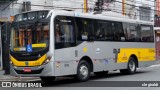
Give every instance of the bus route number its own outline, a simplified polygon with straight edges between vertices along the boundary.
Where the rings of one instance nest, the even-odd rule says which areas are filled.
[[[35,62],[34,61],[33,66],[37,66],[41,64],[39,62]]]

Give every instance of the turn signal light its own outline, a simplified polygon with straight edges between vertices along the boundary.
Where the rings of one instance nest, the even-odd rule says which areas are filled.
[[[47,57],[47,58],[43,63],[43,65],[47,64],[51,59],[51,56]]]

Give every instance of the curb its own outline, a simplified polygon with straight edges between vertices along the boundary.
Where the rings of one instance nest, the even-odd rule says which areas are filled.
[[[1,76],[0,77],[0,81],[21,81],[32,80],[39,79],[39,77],[20,77],[7,75],[3,75]]]
[[[4,70],[0,70],[0,77],[2,74],[3,76],[5,72],[4,71]]]

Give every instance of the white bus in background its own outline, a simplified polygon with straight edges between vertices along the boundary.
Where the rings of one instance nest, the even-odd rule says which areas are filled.
[[[115,17],[100,15],[87,14],[70,11],[53,10],[49,11],[41,10],[43,11],[37,11],[27,12],[16,15],[11,29],[10,52],[11,75],[20,76],[31,76],[40,77],[44,82],[48,82],[53,81],[55,77],[64,76],[74,76],[80,81],[86,81],[90,78],[90,73],[93,72],[97,75],[104,75],[108,73],[108,71],[115,70],[120,70],[121,73],[130,74],[136,73],[136,67],[146,67],[154,64],[156,60],[155,57],[155,47],[153,29],[153,23],[151,22],[133,20]]]

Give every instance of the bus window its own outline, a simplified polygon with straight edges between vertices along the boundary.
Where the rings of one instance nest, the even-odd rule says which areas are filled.
[[[57,20],[56,19],[55,30],[55,39],[56,43],[61,43],[74,42],[74,34],[73,27],[73,23],[72,19],[68,18],[70,17],[57,17],[57,19],[59,18],[61,20]]]
[[[17,38],[15,38],[19,40],[19,46],[21,47],[25,46],[25,33],[24,28],[20,28],[19,30],[19,34]]]
[[[76,20],[76,22],[78,30],[77,40],[82,41],[87,41],[94,40],[94,35],[93,24],[93,20],[89,19],[79,18],[74,19]]]
[[[126,37],[125,36],[124,31],[122,27],[122,23],[118,22],[117,21],[115,25],[116,29],[115,27],[114,37],[115,41],[125,41]]]
[[[63,48],[70,47],[75,45],[74,32],[74,21],[72,17],[62,16],[57,16],[55,19],[55,45],[56,43],[55,48],[58,49]]]
[[[57,43],[61,42],[61,33],[59,24],[56,24],[55,33],[55,40]]]
[[[153,42],[154,40],[153,36],[153,32],[151,26],[141,26],[141,41],[144,42]]]
[[[73,26],[71,25],[61,25],[60,27],[61,33],[61,37],[60,35],[62,42],[73,42],[74,41],[73,38],[73,34],[74,36],[73,31]]]
[[[101,41],[106,39],[105,36],[106,33],[107,35],[106,24],[107,26],[106,22],[102,21],[95,21],[95,26],[94,24],[95,28],[94,26],[95,32],[96,41],[97,40],[101,40]],[[105,33],[105,31],[106,31],[106,32]]]
[[[31,29],[29,29],[27,30],[28,42],[26,43],[31,44],[32,44],[32,34]]]
[[[136,23],[135,25],[133,24],[129,24],[129,26],[128,24],[125,30],[125,31],[127,38],[126,37],[127,41],[131,42],[135,42],[139,41],[139,36],[138,29]]]
[[[11,41],[12,46],[11,49],[13,51],[19,51],[17,52],[23,51],[23,52],[28,50],[26,49],[27,45],[32,45],[32,50],[33,52],[36,51],[42,50],[46,48],[49,44],[49,23],[47,22],[40,22],[35,24],[31,23],[28,24],[24,25],[26,24],[14,23],[16,24],[12,27],[11,32],[11,38],[12,36]],[[22,27],[19,27],[20,26]]]
[[[125,36],[124,31],[122,27],[122,23],[118,22],[112,22],[108,21],[107,25],[107,29],[108,33],[107,34],[108,39],[106,40],[113,41],[125,41]]]
[[[35,41],[33,41],[31,42],[36,44],[41,43],[48,43],[49,37],[49,24],[47,23],[45,24],[40,24],[36,26],[36,32],[31,32],[34,33],[32,34],[37,33],[36,36],[36,37]],[[28,37],[29,37],[29,36],[28,35]]]

